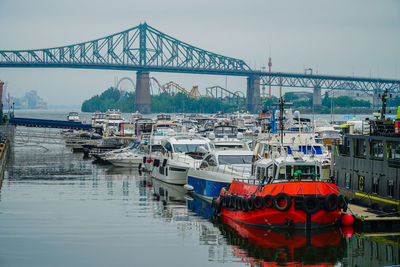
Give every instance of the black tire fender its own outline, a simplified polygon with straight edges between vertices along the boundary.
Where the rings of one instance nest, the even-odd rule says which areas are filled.
[[[282,211],[286,211],[290,208],[292,203],[291,198],[287,193],[278,193],[274,198],[274,206],[277,210]],[[281,206],[280,205],[279,203],[281,200],[285,200],[285,205]]]
[[[244,197],[242,199],[242,210],[243,212],[247,212],[248,210],[248,199]]]
[[[335,211],[338,207],[338,197],[337,195],[333,193],[329,193],[325,198],[324,201],[324,205],[325,209],[327,212],[331,212]]]
[[[260,196],[256,196],[258,197],[255,197],[254,201],[254,205],[256,209],[261,209],[263,206],[263,198]]]
[[[265,197],[264,195],[263,201],[263,205],[267,208],[272,208],[274,205],[274,197],[271,195],[266,195]]]
[[[307,195],[309,196],[305,196],[303,202],[303,210],[308,214],[312,214],[316,213],[319,209],[320,208],[319,201],[317,197],[312,195]]]
[[[255,206],[254,201],[255,200],[254,197],[251,197],[247,199],[247,207],[249,211],[250,211],[254,210]]]

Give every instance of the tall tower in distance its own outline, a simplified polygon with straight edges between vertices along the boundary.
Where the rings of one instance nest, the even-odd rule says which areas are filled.
[[[269,57],[268,61],[269,73],[271,73],[271,69],[272,65],[271,57]],[[271,83],[271,78],[269,75],[269,99],[271,96],[271,88],[270,81]]]

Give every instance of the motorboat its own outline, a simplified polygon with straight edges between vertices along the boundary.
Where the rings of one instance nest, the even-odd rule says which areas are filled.
[[[326,120],[319,119],[315,121],[314,126],[316,137],[316,142],[323,144],[328,150],[328,151],[332,151],[333,146],[335,145],[339,145],[341,141],[341,137],[340,130],[335,129],[333,125],[329,124]]]
[[[120,135],[121,133],[121,126],[123,123],[122,113],[118,110],[108,110],[105,117],[103,129],[104,134],[109,136],[116,135]]]
[[[213,208],[222,216],[247,225],[265,228],[278,228],[309,229],[326,227],[336,225],[341,217],[342,211],[346,211],[347,207],[344,197],[339,194],[338,188],[335,184],[321,179],[321,164],[318,160],[298,155],[281,154],[278,158],[264,158],[256,162],[254,166],[256,176],[249,179],[234,179],[229,187],[222,188],[219,198],[213,200]]]
[[[96,111],[96,112],[92,114],[91,123],[92,127],[103,128],[105,124],[106,113],[102,112],[100,112]]]
[[[69,112],[68,117],[67,115],[67,120],[70,121],[76,122],[80,122],[80,118],[78,112]]]
[[[144,126],[148,125],[151,127],[151,131],[150,135],[146,136],[148,143],[149,148],[147,153],[143,159],[143,164],[141,167],[145,171],[150,172],[154,169],[153,163],[153,159],[158,156],[158,155],[163,149],[161,144],[162,140],[163,140],[169,136],[172,136],[178,133],[181,129],[180,124],[171,122],[158,122],[153,124],[144,124]]]
[[[163,147],[163,151],[156,156],[153,160],[152,176],[155,178],[171,184],[182,185],[186,184],[186,179],[188,168],[197,166],[201,163],[203,155],[211,150],[208,139],[194,135],[182,134],[170,136],[163,140],[161,144]]]
[[[142,165],[144,155],[146,154],[146,143],[140,142],[134,142],[133,145],[132,145],[125,149],[123,149],[119,152],[109,153],[110,154],[104,156],[103,159],[109,162],[115,166],[121,167],[125,167],[138,168],[141,163]]]
[[[229,149],[227,150],[215,150],[206,155],[202,161],[199,167],[192,167],[188,170],[187,179],[185,186],[189,191],[198,196],[207,200],[211,201],[212,197],[218,197],[222,188],[231,184],[234,178],[249,177],[251,173],[251,170],[253,154],[250,150],[239,150]]]

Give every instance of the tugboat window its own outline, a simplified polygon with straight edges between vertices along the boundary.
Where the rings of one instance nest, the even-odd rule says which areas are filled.
[[[387,150],[389,163],[389,167],[400,167],[400,142],[388,142],[387,145]]]
[[[366,144],[365,139],[355,139],[355,157],[362,158],[366,158],[366,153],[367,149],[366,148]]]
[[[351,187],[351,175],[350,173],[346,173],[345,176],[345,188],[346,188],[350,189]]]
[[[372,141],[371,146],[371,157],[374,159],[383,160],[383,142],[381,141]]]
[[[373,188],[373,193],[379,194],[379,178],[374,178],[373,181],[373,186],[372,190]]]
[[[388,187],[387,185],[388,191],[388,196],[393,197],[394,195],[394,181],[392,180],[388,180]]]

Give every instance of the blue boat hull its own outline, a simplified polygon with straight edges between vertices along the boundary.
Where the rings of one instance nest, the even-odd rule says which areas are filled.
[[[213,181],[200,178],[192,176],[188,176],[187,179],[187,183],[193,187],[193,193],[200,196],[201,197],[203,197],[211,199],[214,197],[218,197],[222,188],[229,185],[231,183],[223,182]]]

